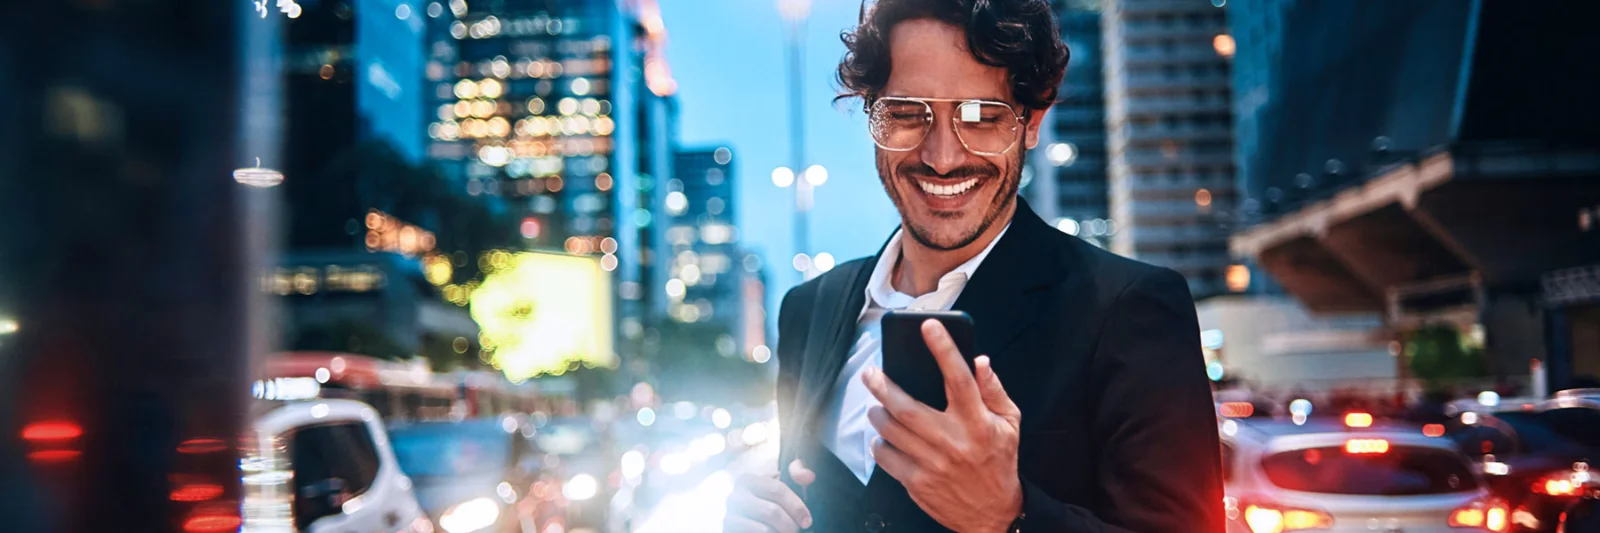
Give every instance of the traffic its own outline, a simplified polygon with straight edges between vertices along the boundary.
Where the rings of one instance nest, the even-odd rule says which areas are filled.
[[[253,387],[253,424],[240,444],[244,487],[242,522],[230,524],[247,533],[378,533],[521,533],[703,531],[720,521],[721,503],[731,487],[732,474],[775,460],[776,426],[771,408],[723,408],[680,402],[663,404],[651,394],[630,394],[625,415],[606,408],[581,413],[570,398],[544,394],[531,386],[515,385],[491,373],[434,373],[421,366],[335,352],[293,352],[273,354]],[[174,490],[174,502],[211,500],[192,484]],[[209,531],[200,524],[185,531]]]
[[[1600,479],[1591,474],[1589,466],[1600,454],[1600,390],[1576,389],[1558,392],[1550,398],[1501,398],[1492,392],[1446,404],[1440,423],[1403,416],[1379,417],[1364,411],[1338,411],[1314,414],[1311,402],[1296,399],[1289,417],[1275,416],[1277,410],[1242,401],[1217,403],[1226,492],[1225,505],[1229,533],[1278,533],[1298,531],[1417,533],[1476,531],[1499,533],[1583,533],[1600,531]]]

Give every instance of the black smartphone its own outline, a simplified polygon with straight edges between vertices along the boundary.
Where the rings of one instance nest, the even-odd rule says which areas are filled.
[[[944,390],[944,376],[922,334],[921,325],[928,319],[937,320],[944,326],[959,349],[970,372],[973,368],[973,359],[976,355],[974,341],[974,324],[970,316],[960,311],[890,311],[881,320],[883,347],[883,370],[886,376],[914,398],[936,409],[942,410],[948,405]]]

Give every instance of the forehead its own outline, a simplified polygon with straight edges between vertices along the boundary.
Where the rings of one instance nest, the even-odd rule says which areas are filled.
[[[968,50],[964,31],[954,25],[930,19],[911,19],[896,24],[890,32],[890,76],[884,87],[882,96],[902,96],[936,98],[981,99],[1010,101],[1011,93],[1006,69],[979,63]]]

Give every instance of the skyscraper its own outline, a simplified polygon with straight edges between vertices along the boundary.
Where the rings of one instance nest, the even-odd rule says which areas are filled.
[[[604,269],[614,272],[620,350],[625,359],[643,330],[644,315],[652,308],[648,251],[660,237],[658,207],[665,193],[661,187],[671,175],[670,137],[676,115],[670,98],[675,89],[664,58],[665,30],[654,0],[576,0],[565,2],[514,0],[469,3],[463,0],[440,0],[424,7],[430,20],[430,60],[427,66],[435,122],[429,125],[429,156],[441,165],[454,183],[471,194],[505,197],[520,223],[524,247],[596,256]]]
[[[1103,66],[1101,50],[1101,0],[1056,0],[1055,5],[1063,36],[1070,49],[1070,61],[1057,103],[1053,108],[1041,135],[1040,151],[1044,157],[1036,156],[1032,182],[1027,193],[1035,209],[1061,230],[1103,245],[1115,229],[1114,222],[1108,221],[1107,194],[1105,112]]]
[[[666,273],[664,282],[671,300],[665,304],[665,315],[682,322],[708,322],[717,324],[736,340],[743,336],[745,273],[736,227],[735,192],[731,150],[725,146],[712,149],[680,150],[675,154],[675,177],[667,181],[667,194],[664,207],[666,240],[656,248],[659,262],[656,271]]]
[[[1226,242],[1235,216],[1235,184],[1229,59],[1235,51],[1224,10],[1204,0],[1107,0],[1104,5],[1103,30],[1110,188],[1111,250],[1182,272],[1197,299],[1226,292],[1224,277],[1230,261]]]

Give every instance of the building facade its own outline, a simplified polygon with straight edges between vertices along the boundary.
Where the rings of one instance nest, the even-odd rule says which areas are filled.
[[[672,171],[671,148],[676,116],[672,95],[675,90],[664,56],[666,32],[654,0],[577,0],[566,2],[519,0],[468,3],[462,0],[443,0],[427,4],[429,55],[426,71],[430,92],[429,157],[439,165],[452,184],[472,195],[504,198],[518,222],[524,249],[553,250],[596,257],[615,282],[616,347],[625,360],[638,350],[651,312],[665,297],[659,283],[652,284],[653,253],[664,235],[660,210]]]
[[[1070,59],[1057,102],[1051,109],[1047,126],[1042,128],[1040,145],[1033,158],[1033,178],[1027,193],[1036,211],[1063,231],[1080,236],[1104,247],[1115,230],[1115,221],[1109,221],[1103,61],[1101,35],[1101,0],[1057,0],[1054,5],[1064,38],[1070,49]]]
[[[1197,300],[1227,292],[1226,274],[1231,262],[1226,242],[1235,218],[1235,183],[1229,58],[1236,48],[1228,35],[1226,12],[1209,2],[1198,0],[1106,0],[1102,16],[1109,188],[1112,251],[1179,271],[1186,277]]]

